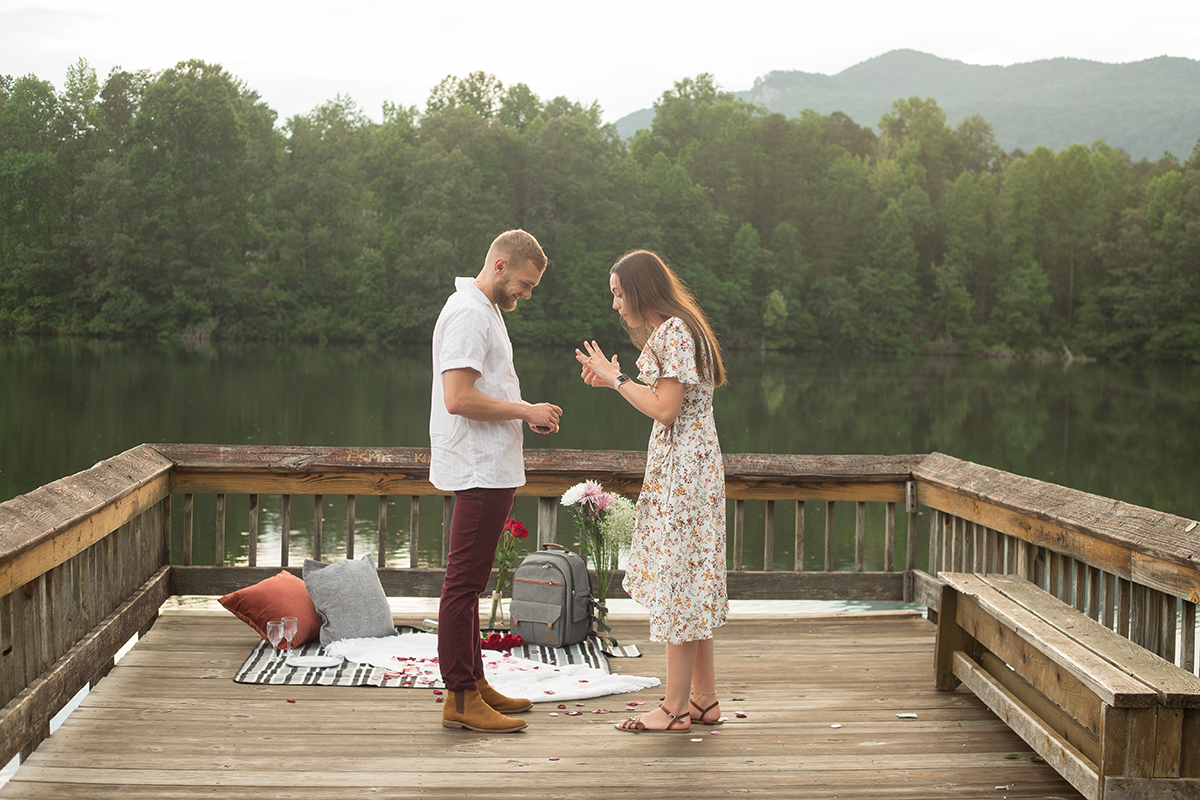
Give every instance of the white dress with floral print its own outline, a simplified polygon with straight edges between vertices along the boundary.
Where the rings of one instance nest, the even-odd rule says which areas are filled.
[[[721,451],[713,416],[713,386],[700,380],[692,334],[680,318],[671,318],[658,327],[648,340],[638,360],[639,380],[652,387],[660,377],[675,377],[686,387],[680,413],[671,427],[654,422],[649,444],[644,484],[637,503],[637,520],[623,585],[627,593],[650,611],[650,640],[675,644],[711,638],[714,629],[724,624],[727,618],[725,484]]]

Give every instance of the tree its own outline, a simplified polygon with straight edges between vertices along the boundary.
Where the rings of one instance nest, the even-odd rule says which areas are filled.
[[[114,220],[118,227],[105,232],[92,228],[98,240],[131,234],[137,252],[115,273],[98,275],[94,284],[99,304],[116,315],[103,314],[95,321],[99,330],[178,331],[233,312],[237,283],[246,277],[245,253],[256,249],[257,237],[252,213],[256,196],[261,197],[271,165],[263,156],[271,151],[273,113],[261,106],[257,96],[218,66],[190,60],[165,71],[147,86],[131,128],[126,177],[135,187],[131,204]],[[129,293],[143,297],[148,316],[135,319],[123,311]],[[121,179],[120,171],[108,171],[107,176]]]
[[[289,119],[285,129],[287,136],[280,172],[272,191],[274,217],[267,258],[260,272],[262,279],[274,285],[279,297],[287,297],[293,316],[300,309],[319,309],[325,313],[307,319],[305,335],[320,338],[336,333],[339,325],[362,317],[348,310],[362,299],[353,277],[364,267],[372,284],[371,293],[386,299],[388,283],[383,260],[373,257],[378,251],[377,217],[368,188],[366,165],[372,145],[373,125],[350,98],[339,96],[308,113]],[[362,331],[355,329],[346,333],[356,338]]]
[[[947,123],[945,114],[933,98],[922,99],[916,96],[894,101],[891,111],[884,114],[880,121],[881,136],[880,148],[884,153],[907,142],[917,142],[919,150],[916,160],[925,171],[926,183],[923,187],[935,205],[940,203],[943,194],[962,169],[962,142],[954,134]]]
[[[72,286],[69,269],[61,254],[67,226],[66,208],[70,182],[57,157],[62,136],[59,98],[49,84],[27,75],[14,81],[0,110],[0,290],[0,324],[14,330],[47,330],[55,324],[57,316],[68,314],[69,301],[64,295]]]
[[[812,114],[819,118],[822,141],[826,144],[835,146],[855,156],[862,158],[871,158],[876,154],[877,138],[873,131],[868,127],[858,125],[845,113],[838,111],[823,117],[810,110],[805,110],[801,116]]]
[[[451,109],[459,109],[476,115],[485,120],[492,120],[501,108],[504,92],[503,83],[493,75],[480,71],[474,71],[464,78],[448,76],[432,90],[426,105],[426,114],[432,114]]]
[[[995,288],[997,300],[991,314],[991,323],[995,339],[1021,351],[1031,351],[1041,344],[1043,335],[1042,317],[1049,310],[1052,298],[1047,290],[1049,279],[1035,260],[1018,257],[1014,261],[1011,269]]]
[[[763,293],[774,284],[775,267],[773,254],[761,246],[760,236],[753,226],[747,223],[739,227],[731,245],[727,266],[718,277],[718,295],[723,300],[715,310],[709,312],[717,324],[736,342],[742,344],[757,340],[765,347],[766,333],[764,322],[768,315],[765,301],[771,297],[769,292],[765,298]],[[770,304],[774,310],[769,314],[775,328],[781,326],[786,317],[786,303],[781,310],[777,299]]]
[[[767,348],[769,342],[778,343],[788,317],[787,302],[782,292],[777,289],[772,289],[763,302],[762,327],[763,332],[761,343],[763,350]]]
[[[537,95],[533,93],[525,83],[518,83],[504,91],[498,114],[498,120],[501,124],[522,132],[542,111],[542,104]]]
[[[863,335],[861,328],[862,310],[855,296],[855,291],[845,277],[840,276],[820,276],[814,282],[812,290],[812,304],[817,340],[815,349],[824,349],[832,351],[847,351],[855,349],[860,345]]]
[[[1119,232],[1115,240],[1097,247],[1108,281],[1083,311],[1089,325],[1089,342],[1105,353],[1117,358],[1185,359],[1200,363],[1200,278],[1195,269],[1200,257],[1200,173],[1192,168],[1168,173],[1153,180],[1146,190],[1146,197],[1138,208],[1125,210],[1119,225]]]
[[[996,144],[992,126],[980,115],[975,114],[965,117],[954,131],[954,135],[959,144],[958,151],[961,169],[976,177],[986,172],[996,173],[1003,169],[1006,160],[1004,151]]]
[[[935,334],[959,344],[971,336],[973,325],[972,315],[974,303],[967,286],[966,275],[967,270],[958,251],[951,251],[943,263],[932,268],[935,282],[930,315]]]
[[[955,282],[960,278],[970,298],[975,317],[972,324],[986,321],[992,300],[992,289],[1006,265],[1004,257],[1004,225],[1000,205],[1000,179],[992,173],[982,173],[977,177],[965,171],[955,180],[938,212],[938,224],[943,232],[945,252],[942,265],[953,264]],[[935,267],[935,284],[946,281],[951,275],[937,276]]]
[[[915,293],[916,249],[911,236],[911,227],[898,201],[892,200],[879,220],[874,234],[868,263],[861,269],[858,287],[859,303],[863,313],[863,345],[869,349],[882,352],[911,351],[914,347],[907,325],[913,315],[917,299]]]

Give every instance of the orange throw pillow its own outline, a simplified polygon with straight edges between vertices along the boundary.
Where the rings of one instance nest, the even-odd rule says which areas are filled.
[[[295,616],[298,622],[297,635],[292,642],[293,646],[301,645],[319,637],[322,621],[302,579],[285,570],[274,576],[219,598],[219,603],[266,639],[266,626],[269,621],[278,620],[285,616]]]

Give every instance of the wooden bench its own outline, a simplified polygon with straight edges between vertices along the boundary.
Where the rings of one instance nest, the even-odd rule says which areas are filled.
[[[1200,798],[1200,679],[1121,636],[1017,576],[943,573],[935,661],[937,689],[953,690],[962,682],[1089,800],[1179,800]]]

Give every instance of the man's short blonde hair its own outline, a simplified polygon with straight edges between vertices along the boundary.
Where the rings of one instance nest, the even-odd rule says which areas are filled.
[[[515,266],[523,265],[527,261],[532,261],[540,271],[544,271],[548,262],[547,258],[535,237],[523,230],[515,229],[500,234],[489,247],[488,256],[489,263],[496,256],[502,256],[511,264]]]

